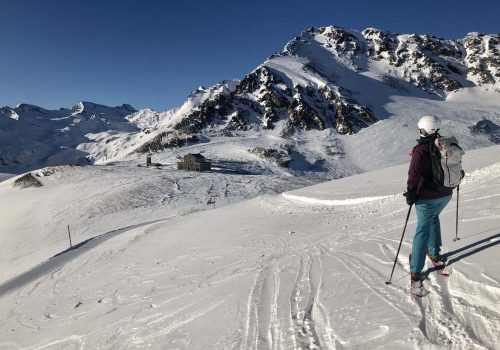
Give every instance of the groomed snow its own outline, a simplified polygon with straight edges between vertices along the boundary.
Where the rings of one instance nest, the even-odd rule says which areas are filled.
[[[135,226],[127,227],[131,219],[122,213],[110,212],[105,221],[86,222],[102,235],[71,251],[41,262],[39,266],[0,285],[0,348],[100,349],[166,349],[479,349],[494,349],[499,343],[500,262],[497,258],[500,239],[500,146],[467,152],[464,162],[467,175],[460,192],[459,241],[455,241],[455,198],[442,214],[443,246],[453,273],[449,278],[439,276],[430,269],[425,285],[431,292],[426,298],[415,300],[408,295],[408,259],[416,219],[412,213],[391,286],[386,286],[408,208],[401,195],[407,164],[288,192],[289,195],[319,200],[353,200],[370,197],[381,197],[372,201],[334,206],[302,202],[277,194],[268,194],[249,200],[201,211],[184,210],[181,215],[160,217],[157,211],[141,211]],[[80,182],[79,194],[91,196],[106,190],[111,201],[125,179],[138,180],[115,168],[97,181],[80,181],[89,167],[73,177],[74,184]],[[196,190],[201,183],[210,182],[214,186],[227,180],[227,176],[205,174],[188,187],[201,196],[205,189]],[[50,175],[53,189],[64,192],[59,186],[74,186],[62,175]],[[3,206],[5,193],[14,197],[27,190],[11,189],[9,179],[0,185]],[[35,250],[41,241],[27,239],[25,243]],[[93,208],[80,206],[81,215],[87,216]],[[178,212],[193,204],[178,202]],[[2,244],[3,251],[15,251],[16,247]],[[122,178],[117,187],[111,186],[114,178]],[[53,224],[58,218],[47,216],[46,221]],[[25,271],[34,268],[24,261]],[[151,208],[162,208],[152,200]]]

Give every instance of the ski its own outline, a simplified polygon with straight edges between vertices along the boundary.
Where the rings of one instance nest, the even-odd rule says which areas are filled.
[[[423,287],[423,285],[422,281],[410,281],[410,287],[409,292],[412,297],[418,299],[427,296],[429,293],[429,291]]]
[[[436,270],[437,273],[442,276],[448,277],[451,275],[452,271],[446,264],[446,261],[438,261],[436,262],[432,260],[430,256],[428,251],[427,250],[426,254],[429,259],[433,265]]]
[[[427,277],[424,277],[417,281],[413,281],[411,278],[411,272],[410,275],[410,284],[409,293],[413,298],[418,299],[424,297],[429,294],[428,290],[424,288],[423,284],[423,280]],[[411,253],[409,256],[409,261],[410,267],[411,269]]]

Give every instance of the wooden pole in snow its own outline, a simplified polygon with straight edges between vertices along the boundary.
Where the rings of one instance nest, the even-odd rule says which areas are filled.
[[[70,231],[70,227],[68,224],[68,233],[69,239],[70,247],[72,247],[72,244]]]

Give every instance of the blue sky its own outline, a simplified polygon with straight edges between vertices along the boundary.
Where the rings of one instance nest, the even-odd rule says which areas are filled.
[[[112,106],[128,103],[136,108],[169,109],[180,105],[189,92],[201,85],[209,86],[225,79],[241,79],[273,53],[282,49],[289,40],[307,28],[334,25],[357,30],[373,27],[399,33],[413,33],[437,35],[448,39],[464,37],[468,32],[498,33],[500,29],[498,18],[499,0],[410,1],[262,0],[164,0],[0,0],[0,106],[14,106],[20,102],[35,104],[47,108],[69,107],[80,100],[96,102]]]

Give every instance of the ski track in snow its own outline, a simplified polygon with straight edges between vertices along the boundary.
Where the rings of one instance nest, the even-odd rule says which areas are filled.
[[[320,335],[315,328],[319,326],[325,328],[321,322],[313,320],[313,314],[324,307],[318,303],[322,273],[318,256],[307,254],[299,258],[295,255],[286,255],[271,264],[267,265],[263,270],[256,274],[255,279],[248,298],[247,313],[245,324],[244,340],[240,345],[240,349],[284,349],[288,348],[301,349],[321,349]]]
[[[339,340],[328,316],[328,311],[320,301],[323,274],[322,259],[333,259],[359,281],[364,288],[374,292],[389,306],[397,310],[401,300],[385,287],[380,281],[381,276],[373,277],[373,273],[365,264],[359,263],[354,252],[331,252],[330,245],[326,243],[318,244],[315,253],[305,253],[299,257],[295,255],[270,259],[256,275],[254,284],[249,294],[245,338],[240,348],[245,349],[276,349],[293,348],[297,349],[350,348],[349,343]],[[431,285],[432,297],[419,301],[420,322],[416,319],[410,320],[420,324],[419,328],[423,335],[432,344],[456,348],[473,347],[481,343],[473,332],[463,329],[461,317],[471,309],[479,310],[463,299],[453,305],[444,298],[438,298],[442,294],[448,295],[446,282],[442,276],[436,283]],[[148,340],[167,335],[213,310],[223,303],[218,301],[205,308],[195,308],[194,302],[150,321],[138,327],[143,331],[135,332],[131,340],[136,345],[147,344]],[[496,316],[490,312],[480,308],[474,328],[483,327],[482,336],[495,330],[484,326],[486,319]],[[46,344],[46,346],[81,346],[80,337],[63,339]],[[19,326],[37,330],[39,326],[28,321],[29,314],[19,314],[17,318]],[[280,286],[281,274],[294,269],[296,277],[294,282]],[[289,295],[289,310],[288,323],[280,306],[285,305],[282,299]],[[383,335],[383,333],[364,334],[365,344]],[[42,280],[32,289],[22,291],[22,295],[27,296],[31,295],[38,284],[46,282]],[[59,271],[54,271],[48,278],[55,279]],[[291,257],[299,260],[291,264]],[[413,306],[409,300],[407,308]],[[161,324],[166,324],[161,327],[154,327]],[[407,313],[399,312],[404,317]]]

